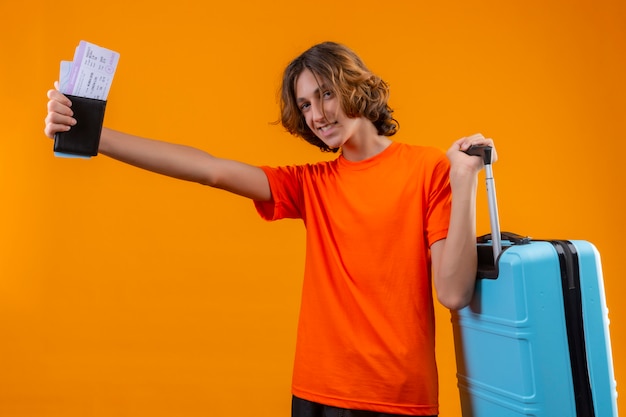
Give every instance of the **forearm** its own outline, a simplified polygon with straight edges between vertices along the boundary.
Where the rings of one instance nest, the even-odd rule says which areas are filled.
[[[462,183],[453,188],[451,214],[447,238],[443,242],[434,277],[438,298],[442,304],[451,309],[459,309],[468,304],[473,294],[477,264],[476,237],[476,189],[477,179],[476,175],[469,175]]]
[[[258,201],[267,201],[271,199],[271,191],[267,177],[261,168],[236,161],[215,157],[204,151],[188,146],[153,140],[130,135],[108,129],[103,129],[100,143],[99,152],[122,162],[157,173],[184,180],[191,181],[228,191]]]
[[[476,193],[478,178],[478,173],[483,167],[483,160],[474,156],[470,156],[465,153],[472,145],[492,147],[491,164],[497,160],[497,156],[492,139],[486,138],[481,134],[476,134],[460,139],[454,142],[447,152],[447,156],[450,161],[450,185],[452,193],[452,207],[447,238],[435,243],[431,246],[431,254],[433,263],[434,281],[439,301],[449,309],[461,309],[471,301],[474,289],[477,267],[476,228]]]
[[[211,180],[209,166],[216,158],[205,152],[188,146],[152,140],[104,128],[101,135],[99,153],[128,164],[157,173],[184,180],[197,182],[210,185]]]

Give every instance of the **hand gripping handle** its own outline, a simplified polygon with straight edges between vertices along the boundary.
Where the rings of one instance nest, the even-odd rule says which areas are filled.
[[[494,177],[493,179],[492,158],[492,147],[485,145],[473,145],[464,152],[470,155],[482,157],[484,163],[486,176],[486,183],[489,211],[490,216],[491,232],[494,260],[497,264],[498,255],[502,252],[502,245],[499,218],[496,195]]]

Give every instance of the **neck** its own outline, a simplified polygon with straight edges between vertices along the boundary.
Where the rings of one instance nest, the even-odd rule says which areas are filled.
[[[389,138],[378,134],[374,126],[372,124],[370,129],[366,132],[359,132],[363,134],[353,136],[349,140],[345,142],[341,149],[343,157],[352,162],[358,162],[372,157],[377,155],[388,147],[392,142]]]

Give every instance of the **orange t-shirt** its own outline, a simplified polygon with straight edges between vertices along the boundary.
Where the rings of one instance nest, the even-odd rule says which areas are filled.
[[[449,164],[443,153],[437,149],[394,142],[378,155],[360,162],[350,162],[340,155],[336,160],[309,165],[275,168],[263,167],[271,186],[273,201],[254,203],[264,219],[302,218],[307,231],[306,259],[292,389],[295,396],[327,405],[397,414],[428,415],[438,414],[438,385],[435,358],[434,310],[432,297],[429,246],[447,235],[450,212]]]

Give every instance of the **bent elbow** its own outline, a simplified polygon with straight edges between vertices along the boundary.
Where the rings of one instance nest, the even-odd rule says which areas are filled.
[[[440,304],[447,308],[451,310],[459,310],[467,306],[471,301],[473,295],[473,291],[469,291],[462,294],[438,294],[437,298]]]

